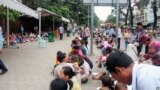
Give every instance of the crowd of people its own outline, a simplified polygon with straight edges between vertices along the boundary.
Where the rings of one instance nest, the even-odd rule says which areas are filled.
[[[94,35],[93,35],[95,42],[95,44],[100,51],[101,52],[96,62],[98,66],[100,69],[98,73],[96,73],[92,72],[93,64],[93,60],[92,60],[88,57],[89,53],[88,44],[88,37],[91,35],[88,33],[89,29],[88,27],[84,27],[84,28],[77,31],[77,32],[79,36],[72,40],[71,45],[71,49],[70,53],[67,54],[60,51],[57,52],[57,59],[54,70],[53,71],[56,78],[52,81],[51,86],[51,90],[81,90],[81,84],[86,84],[90,76],[94,80],[101,80],[102,84],[102,86],[98,87],[97,90],[132,90],[146,90],[156,90],[160,88],[160,52],[159,54],[160,46],[160,41],[154,39],[153,35],[145,31],[141,22],[137,23],[137,30],[138,31],[134,32],[128,27],[124,28],[122,27],[117,29],[119,31],[116,31],[116,26],[110,26],[105,29],[103,28],[94,30]],[[131,46],[136,47],[136,49],[132,50],[137,55],[138,59],[137,60],[133,60],[136,58],[132,58],[132,54],[128,54],[127,51],[131,51],[129,47]],[[65,83],[63,88],[57,85],[58,84],[57,80]],[[121,51],[122,44],[120,39],[124,39],[124,43],[125,49]],[[151,63],[143,64],[147,60],[151,60]],[[141,50],[145,45],[145,52]],[[116,45],[116,38],[118,42]],[[138,63],[134,62],[138,60]],[[115,33],[118,32],[117,34]],[[76,89],[74,88],[77,87]]]
[[[71,48],[70,52],[68,53],[61,51],[57,51],[56,58],[54,61],[54,68],[52,73],[55,78],[50,85],[50,90],[82,90],[81,85],[87,83],[90,77],[94,80],[101,80],[102,84],[97,90],[132,90],[147,90],[159,90],[160,88],[160,42],[154,38],[154,35],[147,31],[147,33],[141,22],[137,23],[137,30],[132,32],[132,29],[128,27],[122,27],[117,29],[115,25],[108,26],[105,28],[98,29],[96,28],[93,35],[95,43],[94,43],[101,52],[98,57],[96,61],[97,65],[99,68],[99,72],[97,73],[92,72],[93,67],[93,60],[89,56],[90,52],[88,43],[88,39],[91,35],[90,36],[90,31],[87,25],[83,27],[79,28],[73,28],[73,35],[78,34],[71,42],[70,48]],[[9,38],[11,44],[22,43],[33,41],[35,41],[37,36],[33,33],[27,34],[24,35],[20,34],[11,34]],[[60,40],[63,40],[64,29],[61,25],[59,28],[60,32]],[[124,50],[122,50],[122,38],[124,41]],[[131,51],[135,54],[137,58],[133,58]],[[41,36],[47,37],[49,34],[45,33]],[[5,65],[1,62],[0,62],[0,68]],[[149,59],[151,63],[144,64]],[[143,46],[145,47],[145,51],[142,50]],[[5,69],[4,74],[7,70],[5,67]],[[1,41],[0,44],[1,46]]]

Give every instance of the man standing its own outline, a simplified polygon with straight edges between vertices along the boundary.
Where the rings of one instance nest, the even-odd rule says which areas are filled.
[[[106,61],[107,69],[111,74],[113,78],[114,78],[120,82],[121,82],[125,84],[132,85],[132,90],[160,90],[160,67],[151,65],[143,64],[134,64],[133,60],[125,53],[119,50],[116,51],[111,53],[107,59]]]
[[[141,39],[139,38],[145,34],[144,28],[143,30],[143,26],[141,22],[138,22],[137,24],[137,28],[138,32],[137,35],[136,40],[139,44],[138,48],[137,46],[138,57],[141,51],[142,51],[143,43],[141,43],[139,39]]]
[[[113,26],[112,25],[109,31],[109,36],[113,38],[117,37],[114,35],[116,35],[115,31],[115,27]]]
[[[123,27],[119,28],[118,29],[118,49],[120,49],[120,45],[122,34],[121,30],[122,28]]]
[[[22,24],[20,28],[21,29],[21,33],[24,34],[24,28]]]
[[[62,25],[59,27],[60,39],[61,40],[63,40],[63,37],[64,29]]]

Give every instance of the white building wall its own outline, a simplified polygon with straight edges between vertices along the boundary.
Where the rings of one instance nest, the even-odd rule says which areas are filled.
[[[149,23],[153,23],[154,22],[154,18],[152,6],[151,5],[153,0],[150,0],[149,4],[147,6],[147,22]],[[159,8],[158,6],[157,16],[160,16],[160,8],[159,4],[160,0],[158,3]]]

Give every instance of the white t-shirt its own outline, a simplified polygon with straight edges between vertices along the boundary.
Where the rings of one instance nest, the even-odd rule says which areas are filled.
[[[132,79],[132,90],[160,90],[160,67],[151,65],[143,64],[136,64],[133,66]]]
[[[64,29],[61,25],[59,28],[60,35],[61,34],[65,33],[64,32]]]
[[[121,38],[122,37],[122,33],[120,28],[118,28],[118,38]]]

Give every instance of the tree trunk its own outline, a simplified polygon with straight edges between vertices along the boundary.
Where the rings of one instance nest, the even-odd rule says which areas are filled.
[[[129,7],[128,5],[126,16],[125,19],[125,23],[126,27],[128,24],[127,23],[128,19]]]
[[[157,25],[157,0],[154,0],[153,3],[153,10],[154,18],[153,29],[156,29]]]
[[[133,26],[133,14],[131,4],[131,0],[129,0],[129,4],[130,16],[130,24],[132,28]]]

